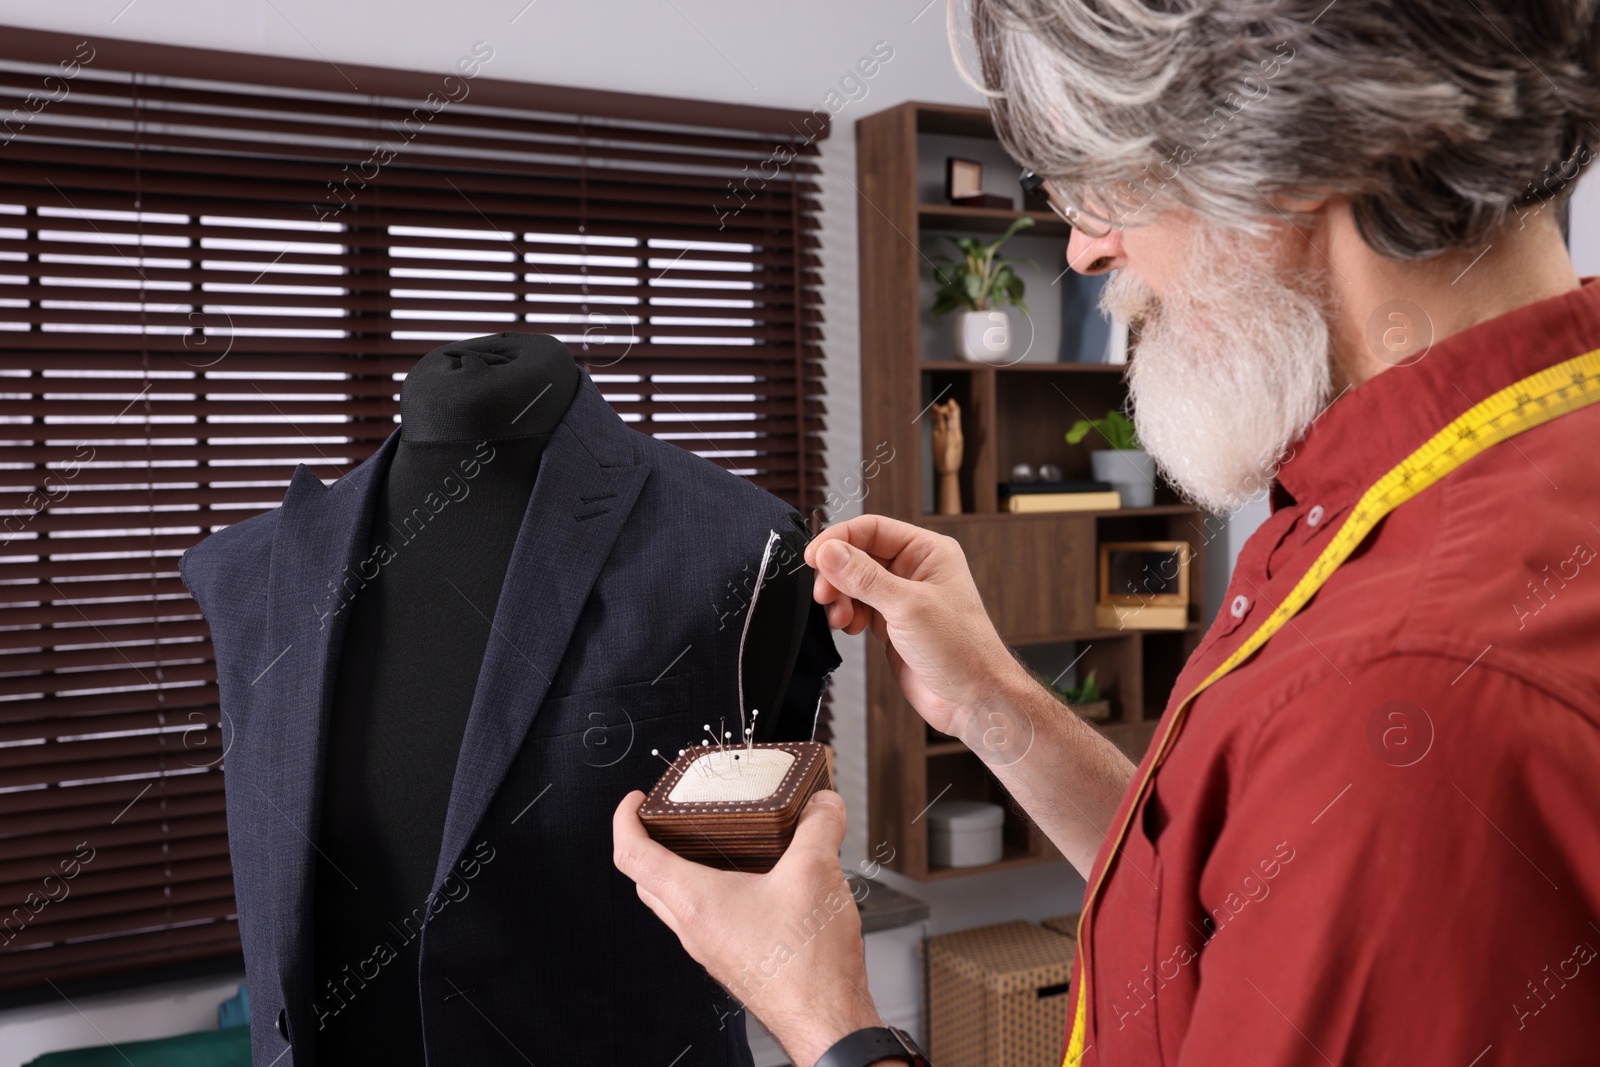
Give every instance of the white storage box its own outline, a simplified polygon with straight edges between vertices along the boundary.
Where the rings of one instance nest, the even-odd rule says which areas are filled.
[[[999,861],[1002,857],[1004,810],[1000,805],[976,801],[958,800],[941,800],[930,806],[928,817],[930,830],[929,855],[932,866],[963,867],[981,866]]]

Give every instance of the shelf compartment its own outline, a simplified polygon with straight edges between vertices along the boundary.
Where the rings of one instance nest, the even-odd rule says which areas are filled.
[[[1116,364],[1032,360],[1006,364],[991,364],[957,360],[921,359],[919,365],[921,370],[966,371],[980,371],[1006,374],[1020,372],[1052,372],[1102,374],[1120,377],[1126,369],[1126,365]]]
[[[993,448],[988,426],[992,423],[993,378],[980,372],[975,373],[973,364],[956,364],[953,369],[926,370],[921,376],[921,414],[918,418],[924,461],[925,494],[924,513],[931,517],[954,518],[959,516],[942,516],[937,513],[939,475],[933,463],[932,428],[933,424],[932,403],[955,399],[960,408],[963,443],[963,458],[958,476],[963,514],[991,513],[995,510],[997,489],[993,472]]]
[[[914,132],[919,133],[992,139],[996,136],[988,108],[963,105],[923,103],[900,105],[909,109],[914,113]]]
[[[961,751],[930,755],[927,760],[927,803],[930,807],[937,800],[968,800],[999,804],[1004,810],[1002,859],[996,863],[979,867],[943,868],[928,865],[926,877],[953,876],[1048,860],[1051,852],[1043,835],[1025,815],[977,755],[962,748]],[[929,818],[924,814],[913,824],[926,843],[929,829]]]
[[[1046,843],[1046,848],[1036,851],[1015,847],[1008,842],[1003,845],[1002,859],[996,863],[977,867],[962,867],[958,868],[930,866],[926,874],[920,877],[919,881],[936,881],[1002,871],[1054,862],[1064,862],[1059,853]]]
[[[1145,631],[1144,643],[1147,678],[1150,688],[1151,697],[1147,702],[1145,715],[1147,719],[1157,719],[1162,713],[1166,702],[1187,659],[1203,638],[1203,624],[1195,623],[1186,631]],[[1191,602],[1191,612],[1196,611],[1196,605]]]
[[[1093,433],[1077,445],[1067,445],[1065,434],[1078,419],[1103,417],[1108,410],[1122,410],[1126,395],[1120,377],[1075,374],[1067,384],[1059,381],[1041,382],[1032,374],[1009,374],[996,377],[996,406],[1003,416],[998,422],[995,435],[997,472],[1002,480],[1008,480],[1012,465],[1025,462],[1036,468],[1043,463],[1059,464],[1067,481],[1092,479],[1090,452],[1105,444]]]
[[[933,522],[954,522],[1002,519],[1008,522],[1022,523],[1026,522],[1084,518],[1103,519],[1146,519],[1162,517],[1193,517],[1203,515],[1199,508],[1182,503],[1165,503],[1142,508],[1097,509],[1078,511],[1015,513],[999,511],[989,514],[965,513],[961,515],[940,515],[929,513],[923,517],[929,521],[918,524],[931,527]],[[1190,539],[1176,534],[1172,539]],[[1140,539],[1131,537],[1106,539]]]
[[[1021,216],[1034,219],[1034,225],[1020,232],[1035,236],[1066,238],[1070,236],[1070,226],[1050,210],[1016,210],[944,204],[920,204],[917,209],[919,225],[924,228],[943,230],[958,230],[988,233],[1001,233]]]
[[[1094,629],[1094,603],[1097,589],[1093,518],[1069,514],[1056,523],[1015,523],[1014,516],[996,514],[967,517],[928,516],[922,525],[954,537],[961,545],[981,596],[1000,633],[1031,633]]]
[[[1092,669],[1096,674],[1097,684],[1112,701],[1112,717],[1109,723],[1095,724],[1100,728],[1116,723],[1139,722],[1144,716],[1143,641],[1130,639],[1102,639],[1086,642],[1074,671],[1080,683]]]

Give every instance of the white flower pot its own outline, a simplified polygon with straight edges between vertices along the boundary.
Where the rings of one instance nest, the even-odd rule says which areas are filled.
[[[1090,453],[1094,480],[1109,482],[1120,493],[1123,507],[1147,507],[1153,504],[1156,473],[1154,459],[1143,450],[1098,450]]]
[[[959,312],[955,318],[955,350],[960,359],[976,362],[1002,363],[1010,354],[1012,341],[1009,318],[1002,312],[995,310],[972,312]]]

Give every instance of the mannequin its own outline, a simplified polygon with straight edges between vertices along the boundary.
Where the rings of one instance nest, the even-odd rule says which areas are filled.
[[[419,937],[403,920],[425,914],[463,736],[500,591],[546,445],[575,396],[581,372],[565,347],[545,335],[504,334],[442,346],[419,360],[402,387],[400,437],[373,512],[366,556],[353,595],[341,596],[339,610],[347,613],[329,719],[314,896],[314,985],[320,1003],[338,1008],[320,1017],[315,1047],[320,1064],[423,1065],[423,1032],[418,1006]],[[371,958],[379,941],[398,951],[373,977]]]
[[[553,337],[499,335],[448,345],[419,362],[403,389],[402,422],[375,453],[329,486],[304,466],[295,470],[281,506],[221,528],[183,555],[178,568],[212,632],[220,705],[232,728],[226,766],[229,846],[251,1005],[253,1062],[288,1067],[431,1063],[435,1067],[522,1067],[527,1063],[636,1067],[692,1048],[678,1067],[751,1067],[740,1006],[684,950],[613,863],[609,821],[620,797],[662,777],[651,750],[681,747],[709,721],[737,722],[746,706],[809,734],[828,674],[840,660],[802,570],[783,564],[758,596],[772,611],[723,610],[715,594],[764,564],[764,546],[804,541],[804,522],[792,506],[705,458],[630,425]]]

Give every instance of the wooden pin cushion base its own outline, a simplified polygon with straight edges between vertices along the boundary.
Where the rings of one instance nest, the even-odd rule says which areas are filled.
[[[777,742],[724,748],[698,747],[682,752],[650,792],[638,813],[651,837],[681,856],[713,867],[751,872],[770,871],[792,840],[801,812],[817,790],[832,788],[831,750],[818,742]]]

